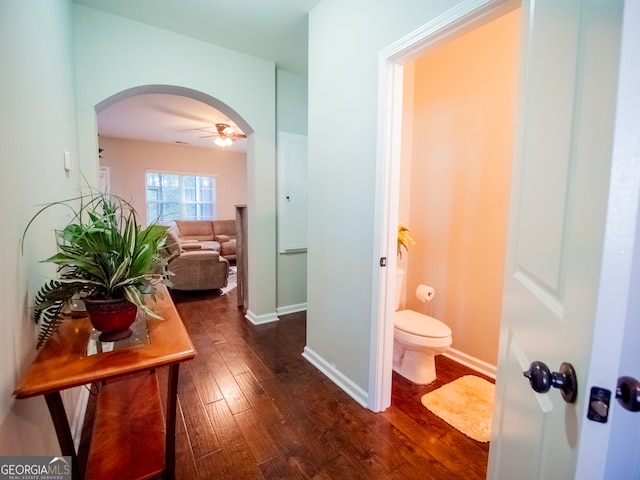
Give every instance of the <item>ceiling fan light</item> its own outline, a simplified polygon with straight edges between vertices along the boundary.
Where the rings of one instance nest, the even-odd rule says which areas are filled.
[[[222,147],[226,147],[231,145],[233,143],[233,139],[231,137],[225,136],[219,136],[215,138],[214,143]]]

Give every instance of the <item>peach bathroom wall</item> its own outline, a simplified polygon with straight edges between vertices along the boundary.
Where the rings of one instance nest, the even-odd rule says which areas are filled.
[[[516,132],[519,26],[519,15],[517,9],[471,32],[436,47],[415,62],[410,188],[410,201],[408,226],[416,242],[407,258],[406,299],[407,307],[434,316],[449,325],[453,333],[452,348],[492,365],[496,365],[499,334],[513,145]],[[422,282],[436,289],[435,299],[423,305],[414,298],[415,287]]]

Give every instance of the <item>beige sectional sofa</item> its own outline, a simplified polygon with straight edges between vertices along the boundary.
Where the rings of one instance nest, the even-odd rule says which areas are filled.
[[[212,249],[218,251],[222,256],[228,260],[236,260],[236,224],[235,220],[216,220],[212,221],[198,220],[176,220],[175,223],[177,230],[177,234],[183,247],[194,249]]]
[[[168,268],[171,273],[168,283],[169,287],[176,290],[200,290],[219,289],[227,286],[229,271],[229,264],[228,259],[235,259],[236,255],[235,220],[221,220],[219,221],[176,221],[174,226],[169,227],[167,231],[166,252],[170,256]]]

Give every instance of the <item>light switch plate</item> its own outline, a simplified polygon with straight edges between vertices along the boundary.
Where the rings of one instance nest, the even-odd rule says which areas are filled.
[[[71,154],[69,151],[65,151],[64,154],[64,165],[65,171],[69,172],[70,171],[72,170],[71,158]]]

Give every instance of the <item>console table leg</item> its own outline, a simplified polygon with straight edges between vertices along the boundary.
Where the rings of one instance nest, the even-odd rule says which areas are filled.
[[[166,424],[166,470],[165,475],[168,480],[173,480],[175,477],[175,444],[176,424],[177,392],[179,373],[179,364],[175,363],[169,367],[167,401]]]
[[[72,475],[74,479],[80,479],[85,476],[80,472],[78,460],[74,444],[64,406],[59,392],[52,392],[44,395],[47,403],[57,436],[61,451],[63,456],[70,456],[72,463]]]

